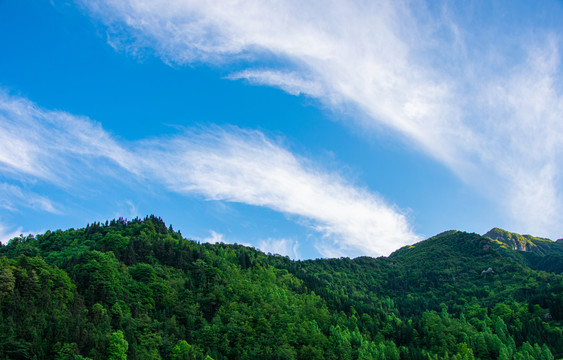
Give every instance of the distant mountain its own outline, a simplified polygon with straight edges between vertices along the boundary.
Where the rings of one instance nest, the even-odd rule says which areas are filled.
[[[495,240],[495,245],[499,246],[499,251],[504,255],[512,258],[522,264],[536,270],[540,270],[558,273],[563,273],[563,238],[557,241],[553,241],[549,239],[514,233],[497,228],[494,228],[482,236]],[[513,250],[515,251],[507,251],[507,249]]]
[[[535,237],[530,235],[522,235],[514,233],[498,228],[494,228],[482,236],[501,242],[514,250],[534,252],[539,255],[546,255],[553,252],[558,252],[563,253],[563,243],[558,243],[546,238]]]
[[[542,239],[523,237],[522,249],[542,248],[543,254],[515,250],[504,241],[522,241],[514,234],[498,230],[485,236],[457,231],[448,231],[416,244],[399,249],[388,257],[367,257],[295,261],[236,244],[202,244],[186,239],[156,216],[128,221],[122,219],[90,224],[86,228],[50,231],[40,235],[14,238],[0,250],[0,359],[172,359],[221,360],[225,359],[350,360],[384,359],[391,360],[553,359],[563,357],[563,275],[535,270],[541,263],[558,256],[551,242]]]

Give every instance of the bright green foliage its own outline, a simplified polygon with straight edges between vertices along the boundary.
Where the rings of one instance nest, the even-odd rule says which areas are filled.
[[[0,249],[0,357],[8,359],[186,359],[194,360],[257,359],[351,359],[412,359],[417,360],[440,359],[470,360],[477,359],[552,359],[563,356],[563,275],[532,270],[529,258],[493,240],[473,234],[452,231],[399,250],[387,258],[334,259],[293,261],[285,257],[268,255],[240,245],[200,244],[185,239],[157,217],[129,220],[117,219],[105,224],[95,223],[82,229],[48,232],[42,235],[15,238]],[[556,256],[550,253],[538,257]]]
[[[485,234],[483,236],[502,243],[515,250],[533,252],[541,255],[545,255],[551,252],[563,252],[563,248],[556,242],[543,238],[534,237],[530,235],[522,235],[506,231],[498,228],[494,228]]]
[[[192,348],[192,346],[188,344],[185,340],[180,340],[174,347],[170,356],[172,360],[188,360],[193,358],[194,356]]]
[[[530,235],[522,235],[506,231],[495,227],[483,236],[494,240],[493,245],[504,255],[511,258],[520,263],[533,269],[559,273],[563,273],[563,240],[553,241],[548,239],[535,237]]]
[[[127,351],[129,346],[127,341],[125,339],[122,331],[119,330],[112,333],[109,344],[108,353],[108,360],[127,360]]]

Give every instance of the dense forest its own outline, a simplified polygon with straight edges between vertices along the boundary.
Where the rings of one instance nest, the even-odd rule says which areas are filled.
[[[127,221],[121,218],[104,223],[93,223],[81,229],[49,231],[42,235],[16,237],[0,248],[0,355],[2,359],[337,359],[363,360],[368,359],[555,359],[563,357],[563,276],[560,260],[563,243],[537,238],[522,238],[499,229],[482,236],[452,230],[398,251],[388,257],[372,258],[368,257],[293,261],[286,257],[268,254],[240,245],[199,243],[185,239],[156,216]]]

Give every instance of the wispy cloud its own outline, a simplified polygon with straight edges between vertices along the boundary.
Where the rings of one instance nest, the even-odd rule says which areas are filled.
[[[2,244],[6,244],[12,239],[19,236],[22,232],[22,228],[18,228],[14,230],[10,230],[7,226],[1,223],[0,224],[0,243]]]
[[[258,243],[257,248],[266,253],[276,254],[290,257],[292,259],[300,259],[299,246],[299,242],[295,240],[289,239],[277,239],[267,238],[269,239],[262,240]]]
[[[55,204],[48,198],[30,191],[24,190],[18,186],[4,183],[0,183],[0,207],[12,211],[16,211],[20,207],[26,207],[54,214],[60,213]]]
[[[210,230],[210,236],[201,240],[204,242],[213,244],[218,243],[224,243],[224,235],[220,233],[218,233],[212,230]]]
[[[192,130],[181,136],[151,140],[128,144],[119,142],[91,120],[61,112],[47,111],[24,99],[3,94],[0,98],[0,137],[13,146],[16,141],[22,150],[22,162],[14,161],[11,146],[0,146],[0,170],[15,182],[45,181],[70,191],[85,178],[94,177],[120,179],[113,174],[122,170],[129,174],[123,179],[139,178],[157,184],[163,184],[173,192],[204,197],[208,199],[235,202],[264,207],[292,216],[299,222],[321,234],[326,245],[337,249],[340,255],[377,255],[386,254],[403,245],[420,239],[411,230],[406,216],[372,192],[353,185],[337,174],[326,171],[309,160],[295,155],[278,142],[270,139],[260,132],[244,130],[232,127]],[[18,196],[19,187],[6,185],[4,190],[11,193],[13,199],[20,200],[19,207],[25,201],[23,193]],[[37,206],[46,211],[55,211],[46,198],[37,198]],[[28,130],[30,136],[14,138]],[[104,168],[98,165],[104,160],[108,163]]]
[[[95,169],[102,172],[107,169],[108,164],[98,160],[107,160],[110,166],[118,166],[135,173],[135,163],[129,158],[130,154],[126,151],[97,123],[85,117],[75,116],[62,111],[52,111],[43,109],[26,99],[7,94],[4,90],[0,88],[0,170],[20,180],[30,177],[56,183],[64,187],[77,178],[83,177],[87,174],[93,175]]]
[[[318,97],[322,97],[325,95],[324,90],[320,84],[314,81],[308,80],[301,77],[301,74],[297,73],[273,71],[274,70],[246,70],[232,74],[227,78],[234,80],[245,79],[254,84],[276,86],[293,95],[301,95],[301,94]]]
[[[563,207],[563,200],[561,176],[563,168],[563,93],[559,84],[561,80],[560,66],[561,62],[558,51],[554,43],[548,40],[544,47],[528,49],[525,61],[512,69],[511,73],[503,78],[496,78],[485,87],[482,95],[486,98],[489,120],[485,127],[488,138],[487,146],[479,149],[481,158],[503,179],[507,187],[504,193],[509,208],[514,218],[520,220],[520,227],[532,233],[552,232],[552,236],[560,236]]]
[[[278,87],[292,94],[305,94],[317,98],[336,109],[343,104],[351,105],[367,116],[356,116],[352,123],[371,130],[390,129],[407,143],[440,161],[466,181],[487,193],[514,219],[516,227],[526,231],[555,236],[562,230],[561,147],[563,108],[563,96],[561,86],[560,29],[532,27],[534,13],[524,20],[510,21],[512,3],[496,4],[494,13],[474,3],[470,5],[416,1],[288,1],[267,2],[143,0],[102,0],[83,2],[88,11],[109,25],[112,41],[125,44],[130,51],[152,50],[166,62],[178,64],[205,62],[220,63],[243,60],[248,67],[230,76],[235,79],[245,78],[254,83]],[[560,4],[552,3],[550,16],[557,18],[562,13]],[[274,58],[277,65],[267,69]]]
[[[33,231],[24,231],[22,227],[17,226],[7,225],[6,223],[0,222],[0,243],[5,245],[11,240],[18,237],[18,238],[22,236],[25,237],[29,235],[45,233],[46,230]]]
[[[202,132],[194,132],[182,137],[156,143],[143,143],[142,147],[147,154],[143,158],[145,168],[153,169],[151,177],[158,177],[174,191],[189,194],[201,194],[212,200],[222,200],[266,207],[277,211],[307,219],[309,226],[325,236],[325,241],[338,248],[341,254],[356,255],[364,254],[373,255],[387,254],[402,245],[420,239],[411,230],[406,216],[372,192],[352,185],[337,174],[330,173],[316,166],[306,159],[298,157],[257,131],[247,131],[233,127],[225,128],[207,129]]]

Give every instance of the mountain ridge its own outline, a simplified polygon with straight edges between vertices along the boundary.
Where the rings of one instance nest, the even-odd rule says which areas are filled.
[[[482,236],[493,240],[498,250],[506,256],[515,260],[521,264],[529,267],[535,270],[541,270],[550,272],[563,273],[563,241],[559,240],[555,241],[545,238],[535,237],[531,235],[523,235],[506,231],[498,228],[494,228]],[[506,251],[509,249],[515,251]]]
[[[501,242],[515,250],[522,251],[529,251],[534,252],[540,255],[546,255],[553,251],[558,251],[559,249],[553,246],[558,243],[550,239],[532,236],[533,235],[523,235],[511,232],[498,228],[494,228],[482,236]]]
[[[0,341],[0,353],[9,359],[45,358],[64,359],[291,359],[416,359],[552,359],[563,354],[563,275],[535,270],[508,255],[520,253],[495,240],[472,233],[449,231],[397,251],[388,257],[367,257],[294,261],[284,256],[266,254],[256,249],[234,244],[201,244],[184,238],[158,217],[149,216],[128,221],[120,218],[104,223],[87,224],[86,228],[50,231],[40,235],[15,238],[0,247],[0,329],[6,335]]]

